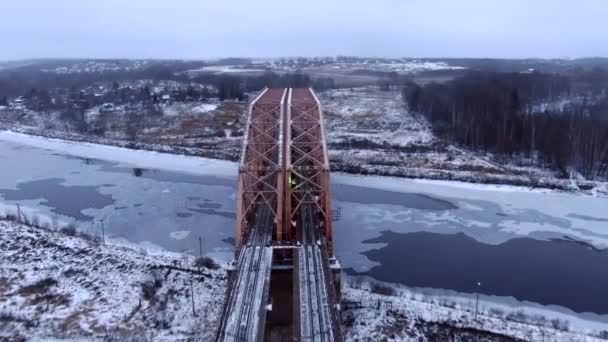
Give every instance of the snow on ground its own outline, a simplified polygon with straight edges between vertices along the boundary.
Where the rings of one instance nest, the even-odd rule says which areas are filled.
[[[444,62],[436,62],[416,60],[412,60],[410,61],[403,62],[383,63],[373,64],[370,69],[374,70],[383,71],[395,71],[399,73],[416,73],[424,71],[451,70],[462,70],[466,68],[458,66],[452,66]]]
[[[206,113],[214,110],[218,108],[218,105],[216,104],[203,104],[193,108],[193,112],[199,114]]]
[[[431,144],[436,140],[427,121],[423,118],[415,116],[408,112],[398,91],[379,91],[373,87],[366,87],[362,88],[330,90],[320,94],[326,117],[329,143],[339,143],[351,140],[367,140],[377,144],[385,144],[404,147],[414,145],[426,145]]]
[[[225,287],[225,274],[223,270],[214,271],[206,269],[199,271],[179,254],[153,254],[143,251],[111,245],[104,245],[99,242],[75,236],[66,229],[63,233],[34,228],[6,221],[0,221],[0,243],[4,252],[0,256],[0,338],[17,341],[21,336],[33,340],[66,339],[91,341],[111,338],[122,340],[132,337],[142,337],[159,341],[208,340],[212,338],[221,310]],[[194,293],[194,300],[197,317],[192,315],[191,286]]]
[[[346,340],[371,341],[383,340],[392,341],[512,341],[516,340],[535,341],[606,341],[598,336],[608,338],[608,327],[601,324],[578,323],[563,317],[548,316],[500,307],[491,307],[481,306],[476,317],[474,302],[461,302],[428,297],[379,284],[360,283],[346,278],[342,293],[344,334]]]
[[[403,74],[412,74],[426,71],[449,70],[461,70],[466,69],[465,67],[450,65],[445,62],[428,61],[412,59],[407,60],[395,61],[386,62],[368,61],[350,63],[342,62],[333,63],[325,67],[327,69],[336,69],[348,71],[355,70],[363,70],[385,72],[395,72]]]
[[[562,96],[555,99],[547,100],[537,103],[531,106],[531,111],[533,112],[542,113],[546,111],[555,112],[561,112],[565,110],[568,106],[574,105],[578,105],[586,103],[591,104],[597,103],[603,99],[606,95],[588,96],[580,96]]]
[[[229,174],[231,175],[236,174],[236,164],[232,162],[214,159],[162,153],[151,151],[134,150],[120,147],[81,142],[74,142],[63,140],[47,138],[23,134],[10,131],[0,131],[0,141],[7,141],[44,149],[57,151],[69,155],[125,163],[136,167],[153,169],[172,170],[188,173],[202,175],[216,175],[220,176]]]
[[[162,106],[163,115],[172,117],[176,116],[196,114],[204,114],[216,110],[220,105],[213,103],[181,103],[177,102],[172,104]]]
[[[329,90],[320,94],[325,115],[330,162],[334,170],[358,173],[397,176],[412,178],[445,179],[481,183],[513,184],[569,190],[589,189],[602,186],[597,182],[590,182],[583,180],[570,181],[557,171],[542,167],[531,158],[524,156],[515,156],[507,160],[502,159],[490,153],[478,153],[454,146],[434,135],[428,121],[422,116],[409,112],[398,90],[381,91],[376,87],[367,87]]]
[[[182,240],[189,236],[191,232],[190,230],[184,230],[180,231],[176,231],[172,232],[169,234],[171,238],[178,240]]]
[[[195,74],[203,72],[209,72],[215,74],[243,73],[262,73],[266,70],[261,69],[257,69],[247,68],[241,65],[222,65],[220,66],[208,66],[198,69],[186,71],[186,72],[191,74]]]

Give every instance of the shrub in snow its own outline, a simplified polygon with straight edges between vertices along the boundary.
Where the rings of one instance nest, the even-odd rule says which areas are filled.
[[[493,316],[501,318],[504,317],[505,311],[499,308],[490,308],[489,311],[489,313]]]
[[[40,294],[44,294],[48,292],[50,288],[57,285],[58,281],[53,278],[47,277],[36,282],[32,284],[23,287],[19,290],[19,294],[26,296]]]
[[[517,310],[519,311],[509,313],[506,317],[506,319],[512,321],[522,323],[526,323],[528,320],[528,316],[521,310]]]
[[[61,228],[60,232],[63,234],[70,236],[75,236],[76,234],[76,228],[74,225],[70,224]]]
[[[39,217],[35,215],[35,216],[32,217],[31,224],[33,227],[40,228],[40,221]]]
[[[377,284],[373,284],[371,290],[374,293],[388,296],[392,296],[395,294],[395,290],[391,287],[385,285]]]
[[[6,213],[3,218],[4,219],[8,221],[13,221],[11,222],[17,221],[17,216],[14,214],[10,213]]]
[[[561,320],[556,318],[551,320],[551,324],[553,328],[562,331],[569,331],[569,322],[566,320]]]
[[[159,280],[155,280],[157,281],[148,281],[144,282],[141,284],[142,294],[143,298],[153,304],[156,302],[156,293],[158,289],[162,286],[162,282]]]
[[[216,270],[220,268],[220,267],[215,261],[215,260],[209,257],[198,257],[195,261],[195,266],[199,268],[204,267],[211,270]]]

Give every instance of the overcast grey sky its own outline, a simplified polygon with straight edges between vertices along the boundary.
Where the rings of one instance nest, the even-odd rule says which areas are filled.
[[[0,60],[47,57],[146,58],[207,58],[233,56],[262,57],[286,56],[351,55],[400,57],[561,57],[608,56],[608,0],[598,0],[311,0],[100,0],[0,0]]]

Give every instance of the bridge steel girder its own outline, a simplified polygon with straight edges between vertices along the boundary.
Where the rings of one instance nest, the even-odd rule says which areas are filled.
[[[285,174],[283,161],[284,155],[283,147],[284,117],[284,106],[287,89],[271,89],[265,88],[251,103],[248,110],[248,114],[239,167],[237,203],[237,218],[236,251],[237,255],[249,232],[249,228],[257,207],[262,204],[266,204],[271,208],[273,217],[273,240],[282,238],[280,234],[283,225],[284,183]]]
[[[309,204],[315,206],[320,232],[320,236],[325,239],[328,257],[333,257],[332,215],[331,206],[330,171],[321,105],[312,88],[295,88],[289,90],[286,113],[285,166],[286,170],[285,183],[285,218],[287,239],[292,241],[297,237],[295,229],[298,214],[302,205]]]

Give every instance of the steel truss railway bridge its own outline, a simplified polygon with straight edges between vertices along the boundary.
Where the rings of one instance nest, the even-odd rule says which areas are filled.
[[[339,265],[333,256],[332,227],[332,215],[330,199],[330,171],[320,102],[312,89],[300,88],[296,89],[264,89],[250,104],[239,168],[237,210],[236,256],[231,270],[226,300],[216,340],[225,341],[342,341],[339,311],[340,296]]]

